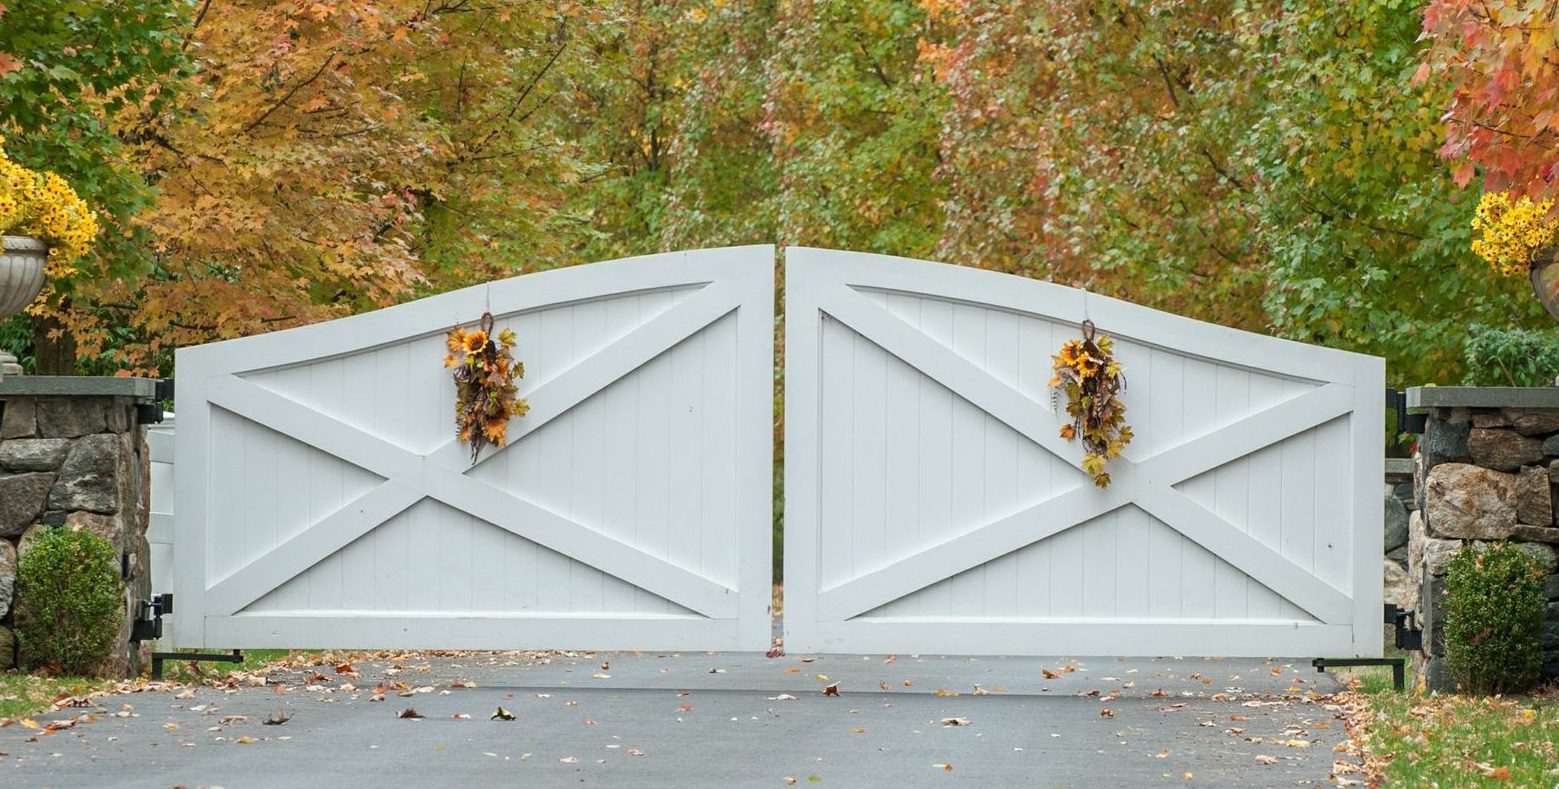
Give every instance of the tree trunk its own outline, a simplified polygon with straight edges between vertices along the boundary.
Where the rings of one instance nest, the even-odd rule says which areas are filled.
[[[32,316],[36,364],[36,375],[76,375],[76,341],[72,332],[55,318],[51,316]]]

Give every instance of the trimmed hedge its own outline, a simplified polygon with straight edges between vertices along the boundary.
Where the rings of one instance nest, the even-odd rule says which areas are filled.
[[[89,532],[58,527],[40,535],[18,563],[15,620],[20,652],[31,667],[67,674],[87,674],[111,652],[122,625],[124,601],[117,554],[109,542]]]
[[[1543,569],[1537,560],[1509,543],[1492,543],[1481,549],[1466,544],[1446,565],[1445,639],[1448,668],[1464,690],[1481,694],[1523,692],[1535,687],[1540,678],[1542,661],[1541,640],[1545,602]]]

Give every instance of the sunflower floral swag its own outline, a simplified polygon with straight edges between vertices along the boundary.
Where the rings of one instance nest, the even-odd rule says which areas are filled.
[[[458,439],[470,445],[473,466],[485,445],[502,446],[506,443],[506,429],[509,418],[524,416],[529,410],[528,402],[518,396],[515,380],[524,376],[523,363],[514,360],[511,351],[517,342],[513,331],[506,328],[494,336],[494,319],[491,313],[484,313],[475,329],[468,331],[458,326],[448,333],[446,343],[450,352],[444,359],[445,368],[455,368],[453,375],[457,390],[456,421]]]
[[[1090,320],[1082,323],[1083,339],[1068,340],[1053,358],[1055,374],[1049,382],[1051,387],[1061,390],[1068,397],[1066,410],[1072,421],[1059,429],[1061,437],[1071,441],[1081,436],[1085,450],[1081,466],[1100,488],[1107,487],[1111,480],[1104,468],[1106,461],[1116,458],[1134,436],[1124,419],[1126,408],[1118,394],[1126,387],[1121,366],[1113,357],[1114,342],[1107,334],[1096,337],[1096,328]]]

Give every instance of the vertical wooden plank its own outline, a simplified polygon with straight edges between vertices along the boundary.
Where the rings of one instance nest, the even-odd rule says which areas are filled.
[[[1216,469],[1212,475],[1215,487],[1212,511],[1242,531],[1247,531],[1245,522],[1249,493],[1248,467],[1241,458]],[[1245,618],[1248,614],[1249,578],[1227,562],[1219,561],[1214,578],[1214,613],[1219,618]],[[1218,366],[1216,373],[1216,405],[1223,423],[1232,422],[1250,413],[1250,373],[1227,366]]]
[[[673,378],[670,352],[662,354],[633,374],[637,385],[640,417],[635,424],[636,446],[635,476],[633,483],[639,545],[648,554],[662,559],[670,557],[671,523],[670,456]],[[640,611],[654,604],[664,605],[659,597],[640,590],[636,595]]]
[[[634,482],[635,462],[638,453],[637,438],[639,374],[637,370],[612,384],[597,397],[602,398],[604,415],[601,455],[603,460],[600,472],[602,505],[601,510],[601,528],[606,533],[615,535],[632,545],[641,545],[640,522],[635,516],[636,503]],[[606,323],[623,331],[631,331],[641,322],[642,296],[612,299],[606,305]],[[636,611],[637,590],[628,584],[607,582],[603,588],[602,611]]]
[[[1019,334],[1020,364],[1019,389],[1050,412],[1058,429],[1063,422],[1064,413],[1053,407],[1049,381],[1053,374],[1052,363],[1054,340],[1052,323],[1030,317],[1021,320]],[[1049,588],[1051,541],[1046,540],[1018,552],[1018,587],[1015,606],[1019,615],[1041,617],[1050,613]],[[1056,483],[1053,477],[1055,463],[1047,451],[1025,438],[1018,442],[1018,484],[1024,505],[1037,503],[1056,495]]]
[[[1155,454],[1184,441],[1186,437],[1183,399],[1185,391],[1185,359],[1165,350],[1154,350],[1150,356],[1150,374],[1154,390],[1146,408],[1153,433],[1152,446]],[[1149,550],[1153,558],[1149,566],[1149,614],[1155,618],[1180,617],[1184,612],[1180,581],[1182,569],[1183,538],[1167,526],[1149,518],[1151,524]]]
[[[1018,485],[1018,464],[1019,442],[1024,441],[1015,430],[988,416],[986,426],[983,520],[987,522],[1016,510],[1022,497]],[[990,310],[987,314],[984,352],[986,369],[996,377],[1017,389],[1021,388],[1022,362],[1019,357],[1020,323],[1018,316],[1006,311]],[[1019,560],[1017,551],[988,563],[985,568],[982,614],[990,616],[1014,616],[1018,613]]]
[[[673,370],[673,394],[668,462],[671,482],[669,559],[680,566],[699,568],[703,527],[701,498],[702,468],[698,458],[703,446],[704,423],[702,418],[704,379],[707,372],[703,367],[702,360],[707,339],[701,331],[671,350]]]
[[[816,563],[819,588],[826,588],[848,580],[851,571],[850,548],[852,539],[853,497],[855,392],[854,387],[854,333],[837,320],[825,315],[820,324],[818,463],[818,548],[816,557],[801,557],[801,561]]]
[[[847,575],[853,578],[879,561],[887,547],[886,534],[886,504],[890,491],[886,489],[885,468],[887,459],[886,410],[887,401],[886,378],[887,353],[860,335],[854,335],[852,361],[854,385],[852,432],[851,488]]]
[[[921,544],[921,497],[924,487],[920,476],[921,430],[920,409],[921,374],[897,358],[890,358],[888,362],[886,388],[886,489],[889,493],[886,503],[886,526],[888,533],[882,558],[905,556],[916,551]],[[921,300],[903,295],[889,295],[888,302],[890,309],[903,320],[918,326]]]
[[[574,407],[570,422],[569,453],[572,466],[569,508],[573,520],[597,531],[604,531],[602,523],[604,510],[602,470],[606,462],[604,454],[605,424],[608,416],[603,392],[598,391]],[[609,331],[605,304],[598,299],[575,304],[572,308],[574,352],[570,365],[594,352],[603,342]],[[570,611],[596,612],[602,609],[605,581],[599,574],[580,573],[576,564],[570,580]]]
[[[955,412],[962,403],[949,389],[927,376],[918,374],[917,392],[921,453],[918,459],[920,486],[918,498],[920,505],[917,550],[921,550],[956,531],[953,491]],[[954,329],[954,309],[950,302],[934,299],[920,299],[920,328],[930,339],[951,346]],[[914,595],[914,612],[923,615],[945,615],[951,611],[950,585],[941,584]]]
[[[955,528],[961,532],[983,522],[985,509],[985,464],[988,416],[961,399],[955,405],[952,438],[952,512]],[[984,369],[985,363],[987,310],[966,304],[954,304],[952,350]],[[984,566],[963,572],[949,584],[950,613],[962,616],[979,615],[984,605]]]
[[[701,575],[735,588],[740,588],[737,576],[737,513],[736,509],[737,469],[736,441],[738,348],[737,343],[737,316],[728,313],[704,330],[706,336],[702,362],[706,371],[702,395],[704,428],[699,457],[702,468],[701,499],[702,540],[698,570]]]
[[[1351,533],[1352,503],[1342,492],[1347,491],[1353,472],[1353,463],[1347,419],[1339,417],[1313,430],[1315,451],[1313,478],[1316,491],[1332,491],[1331,495],[1315,495],[1313,557],[1311,561],[1317,576],[1338,589],[1349,589],[1351,585]]]
[[[1203,435],[1214,430],[1220,418],[1216,401],[1217,372],[1214,366],[1204,361],[1188,359],[1184,361],[1182,387],[1180,391],[1181,407],[1184,418],[1185,438]],[[1182,548],[1181,565],[1181,594],[1183,598],[1183,612],[1185,616],[1210,618],[1216,615],[1215,590],[1216,567],[1218,563],[1210,553],[1182,538],[1186,545]],[[1216,481],[1207,477],[1209,485]]]

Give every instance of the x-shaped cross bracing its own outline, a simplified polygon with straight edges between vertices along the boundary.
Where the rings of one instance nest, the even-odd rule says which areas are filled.
[[[468,474],[467,450],[453,438],[429,454],[418,454],[229,373],[209,381],[208,402],[382,477],[381,483],[209,587],[208,613],[220,615],[235,613],[423,499],[428,497],[711,618],[734,618],[738,606],[735,590],[590,528]],[[516,442],[737,308],[737,287],[728,281],[712,282],[526,394],[532,410],[509,426],[510,442]],[[485,463],[498,453],[482,456]]]
[[[1326,623],[1350,623],[1353,604],[1347,595],[1174,488],[1177,484],[1348,413],[1353,408],[1353,390],[1340,384],[1327,384],[1241,419],[1210,434],[1197,437],[1138,461],[1118,458],[1110,462],[1111,485],[1102,491],[1087,483],[984,524],[821,592],[818,602],[821,619],[846,620],[1132,503]],[[848,286],[837,284],[825,288],[818,298],[818,308],[1075,468],[1081,457],[1079,448],[1056,435],[1053,413]]]

